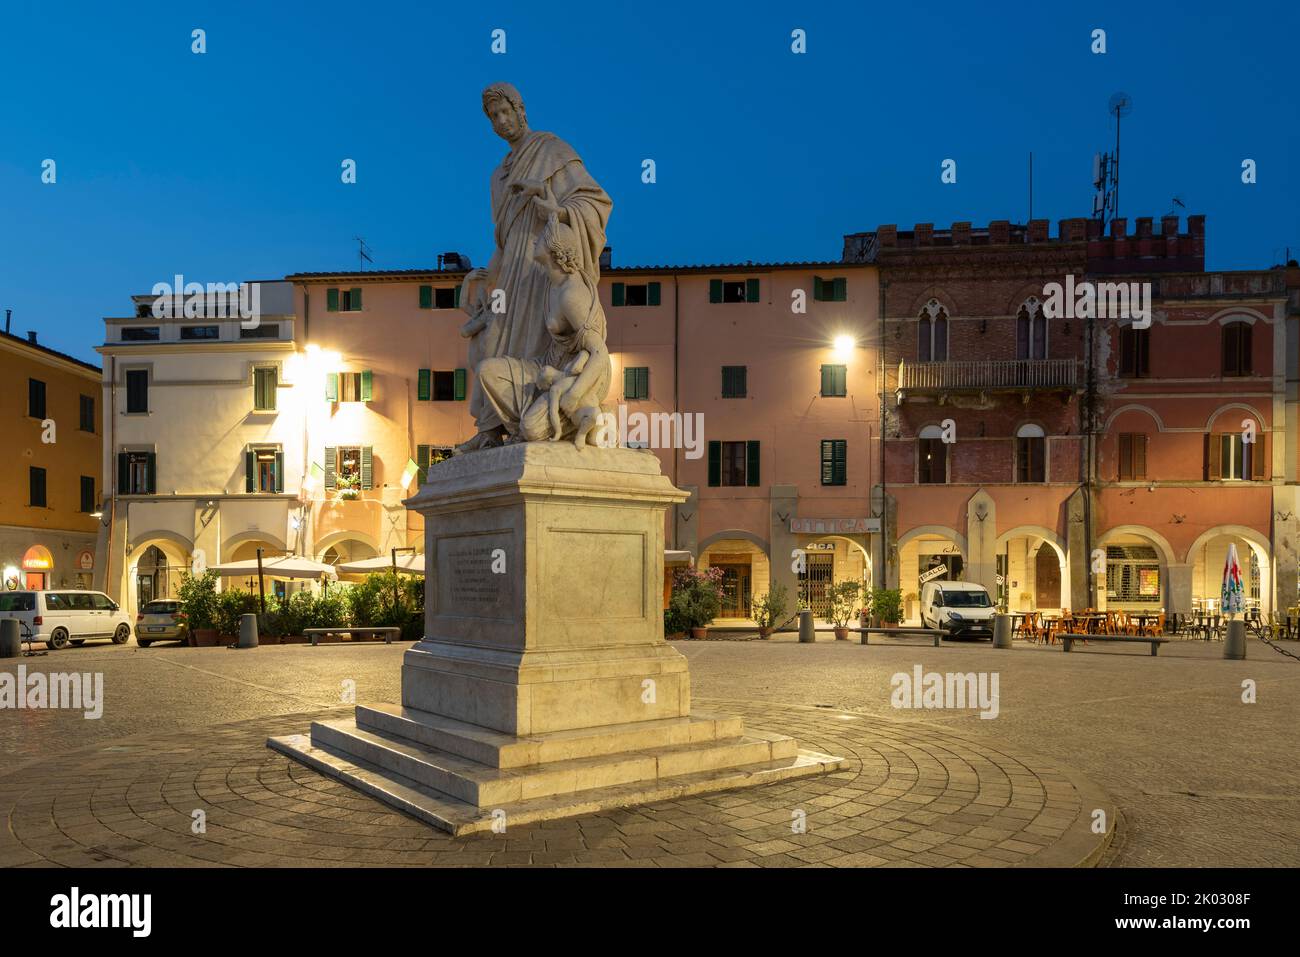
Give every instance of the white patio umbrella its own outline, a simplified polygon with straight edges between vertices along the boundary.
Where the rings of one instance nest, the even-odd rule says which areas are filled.
[[[393,557],[389,555],[342,563],[335,566],[338,572],[345,574],[368,574],[372,572],[391,571],[394,566]],[[421,554],[403,554],[396,558],[396,570],[401,574],[425,575],[425,556]]]
[[[300,556],[282,555],[262,559],[260,565],[263,576],[267,577],[320,580],[323,576],[330,580],[337,580],[337,573],[334,566]],[[259,563],[257,558],[220,564],[212,567],[220,576],[238,577],[249,574],[256,575],[259,569]]]

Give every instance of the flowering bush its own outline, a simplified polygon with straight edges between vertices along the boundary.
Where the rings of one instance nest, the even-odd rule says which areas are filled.
[[[682,629],[705,627],[721,612],[723,570],[713,567],[703,570],[686,568],[677,570],[674,575],[673,586],[666,622],[666,629],[670,620]]]

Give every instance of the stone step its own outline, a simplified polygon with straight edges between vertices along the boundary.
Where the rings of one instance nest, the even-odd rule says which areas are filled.
[[[356,707],[357,727],[385,735],[405,738],[420,745],[455,754],[491,767],[508,768],[642,750],[647,748],[715,741],[740,737],[744,731],[742,718],[702,714],[586,729],[579,729],[519,737],[399,705],[380,704]]]
[[[510,828],[535,822],[709,793],[750,787],[838,770],[845,760],[810,750],[799,750],[789,757],[733,768],[702,771],[675,777],[586,790],[582,792],[525,800],[491,808],[478,807],[362,760],[313,743],[307,735],[293,735],[268,739],[268,746],[323,773],[328,774],[411,816],[455,835],[489,831],[506,832]]]
[[[744,736],[718,741],[702,742],[565,760],[517,768],[499,769],[404,738],[359,728],[354,719],[313,723],[311,742],[426,786],[470,804],[485,807],[641,782],[655,783],[659,779],[790,758],[795,745],[793,740],[781,735]]]

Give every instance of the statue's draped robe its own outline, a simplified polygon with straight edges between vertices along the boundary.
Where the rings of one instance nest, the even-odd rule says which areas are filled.
[[[612,205],[610,198],[589,175],[573,148],[549,132],[530,131],[503,160],[490,179],[496,249],[489,269],[495,277],[495,287],[505,291],[505,313],[493,315],[491,325],[479,334],[474,353],[485,358],[503,356],[523,360],[542,360],[551,344],[544,320],[549,282],[545,269],[535,259],[537,241],[547,221],[529,194],[513,192],[511,184],[531,181],[549,184],[552,200],[568,212],[568,224],[577,234],[580,250],[580,271],[595,285],[599,279],[599,258],[605,244],[605,228]],[[492,403],[486,400],[480,383],[476,381],[470,407],[480,433],[503,424]]]

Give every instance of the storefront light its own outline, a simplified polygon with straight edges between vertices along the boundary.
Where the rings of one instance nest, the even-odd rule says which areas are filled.
[[[856,345],[854,338],[848,335],[839,335],[834,338],[833,343],[833,347],[836,357],[842,360],[847,360],[852,357],[853,352]]]

